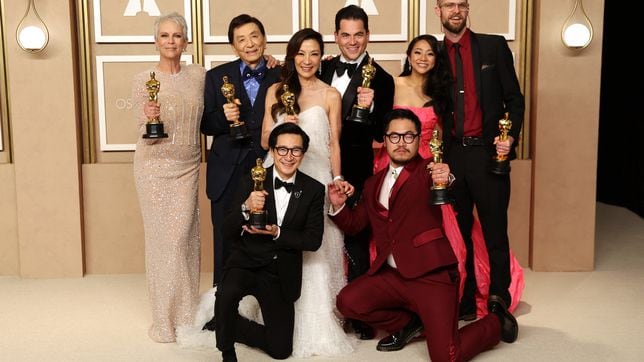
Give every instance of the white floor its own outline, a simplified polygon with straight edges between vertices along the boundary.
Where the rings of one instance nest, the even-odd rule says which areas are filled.
[[[519,340],[513,344],[500,344],[494,349],[478,356],[475,361],[644,361],[644,220],[622,208],[598,204],[597,223],[596,271],[581,273],[539,273],[525,270],[526,287],[523,300],[516,313],[520,326]],[[83,278],[71,279],[24,279],[9,277],[0,277],[0,361],[220,361],[220,355],[215,349],[199,350],[182,349],[175,344],[156,344],[147,337],[147,328],[150,320],[144,275],[90,275]],[[422,361],[428,359],[425,342],[415,342],[398,352],[383,353],[375,350],[376,340],[359,343],[354,354],[336,359],[312,358],[308,360],[361,361]],[[262,361],[270,359],[260,352],[239,345],[238,356],[241,361]],[[212,275],[202,274],[202,289],[207,290]]]

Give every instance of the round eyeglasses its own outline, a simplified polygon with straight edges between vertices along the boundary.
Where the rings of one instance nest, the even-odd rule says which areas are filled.
[[[414,142],[415,138],[419,136],[418,134],[410,133],[403,133],[405,134],[397,133],[388,133],[390,134],[385,134],[385,138],[386,136],[392,144],[397,144],[400,142],[401,138],[405,144],[410,144]]]
[[[290,148],[286,147],[279,146],[275,148],[277,152],[278,155],[282,156],[286,156],[289,152],[290,150],[291,155],[295,157],[300,157],[302,156],[304,152],[302,148],[298,147],[296,147]]]

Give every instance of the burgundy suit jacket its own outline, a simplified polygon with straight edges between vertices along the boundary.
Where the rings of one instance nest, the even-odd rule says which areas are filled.
[[[386,261],[388,254],[393,254],[399,273],[406,278],[415,278],[445,266],[456,264],[457,260],[442,228],[442,215],[440,206],[430,206],[430,202],[432,180],[425,166],[431,161],[425,160],[418,156],[408,163],[398,177],[392,189],[388,211],[378,200],[381,187],[388,169],[387,168],[367,179],[361,199],[353,209],[345,206],[337,215],[330,217],[346,234],[355,234],[370,225],[372,229],[377,251],[376,259],[367,273],[371,276],[378,271]]]

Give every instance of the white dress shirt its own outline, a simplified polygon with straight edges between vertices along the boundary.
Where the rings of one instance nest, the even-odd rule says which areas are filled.
[[[282,187],[278,189],[274,189],[274,194],[276,211],[277,223],[278,226],[281,226],[291,197],[291,193],[287,192],[286,188]],[[295,183],[296,174],[287,180],[282,180],[277,174],[277,172],[274,172],[273,186],[275,183],[275,179],[277,178],[285,182]],[[279,228],[278,233],[277,239],[279,236]]]
[[[343,97],[345,92],[348,87],[351,80],[351,76],[350,78],[347,71],[342,76],[338,77],[334,69],[334,71],[332,80],[331,85],[339,91]],[[366,55],[366,51],[354,61],[347,61],[341,54],[340,61],[347,63],[359,65],[362,61]],[[357,67],[356,72],[361,71]]]

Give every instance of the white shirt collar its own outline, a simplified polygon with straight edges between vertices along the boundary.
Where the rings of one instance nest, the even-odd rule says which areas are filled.
[[[340,57],[340,61],[347,63],[354,64],[360,64],[366,55],[368,53],[364,52],[357,58],[357,59],[352,61],[346,60],[346,59],[341,53]]]

